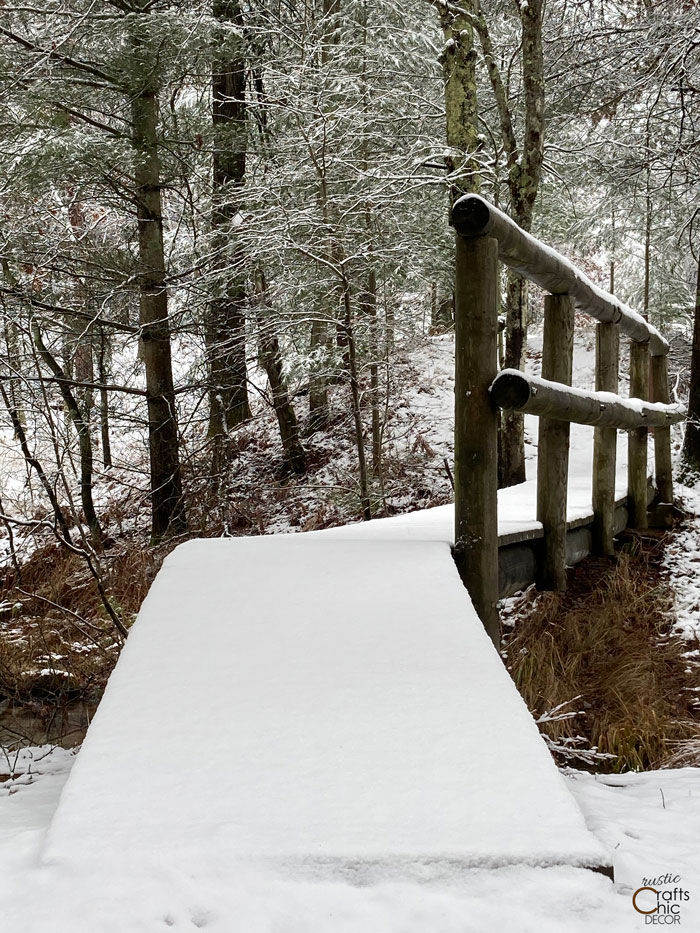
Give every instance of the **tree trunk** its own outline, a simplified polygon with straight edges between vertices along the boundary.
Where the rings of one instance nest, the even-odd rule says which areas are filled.
[[[518,166],[509,173],[511,196],[516,220],[525,231],[530,231],[535,202],[539,191],[544,147],[544,72],[542,38],[542,19],[543,9],[541,0],[521,5],[523,80],[525,95],[525,128],[522,151]],[[506,367],[524,369],[527,341],[527,282],[509,271],[506,305]],[[513,486],[526,480],[524,422],[522,414],[512,413],[502,420],[503,434],[501,448],[500,481],[502,486]]]
[[[330,411],[328,393],[328,373],[327,360],[332,340],[329,325],[330,315],[323,315],[313,320],[310,336],[310,352],[313,358],[309,397],[309,429],[314,430],[324,427],[330,421]],[[321,65],[322,69],[327,65],[331,58],[335,47],[339,44],[340,38],[339,24],[341,7],[341,0],[323,0],[322,5],[324,25],[321,47]],[[327,181],[324,176],[320,181],[320,191],[319,198],[325,225],[329,224],[329,207],[328,202]]]
[[[504,368],[523,369],[525,365],[528,281],[511,270],[507,269],[505,346]],[[501,416],[501,433],[499,471],[499,487],[503,488],[525,482],[524,429],[524,415],[516,411],[502,411]]]
[[[386,348],[387,354],[393,352],[395,345],[395,338],[396,324],[395,311],[393,301],[388,300],[386,278],[383,284],[383,294],[384,316],[385,332]]]
[[[375,476],[380,476],[381,472],[382,436],[380,411],[378,358],[379,354],[379,339],[377,323],[377,289],[375,269],[371,266],[367,274],[367,280],[365,289],[360,297],[360,309],[363,315],[367,317],[369,322],[370,366],[370,389],[372,424],[372,469]]]
[[[135,161],[134,171],[138,234],[138,276],[141,335],[141,355],[145,365],[148,414],[152,516],[152,537],[155,542],[167,535],[186,531],[187,525],[182,489],[171,353],[171,342],[165,274],[160,166],[158,151],[157,113],[158,108],[152,70],[153,63],[149,63],[149,68],[142,87],[135,90],[131,99],[131,112]],[[138,37],[133,37],[134,45],[138,45]]]
[[[541,177],[544,146],[544,106],[545,92],[542,36],[543,0],[533,0],[519,6],[522,34],[522,79],[525,104],[525,122],[522,148],[518,150],[511,100],[501,74],[491,40],[487,22],[475,0],[477,15],[475,23],[479,35],[499,117],[503,146],[506,154],[508,174],[507,179],[513,214],[518,224],[529,233]],[[527,284],[509,271],[505,306],[506,326],[505,365],[511,368],[520,368],[524,365],[527,336]],[[510,413],[502,417],[499,465],[499,486],[509,486],[525,481],[524,423],[521,414]]]
[[[240,208],[239,201],[245,176],[247,140],[245,91],[246,66],[242,42],[239,54],[234,56],[226,45],[226,51],[215,56],[212,78],[214,144],[213,161],[213,203],[212,216],[214,267],[217,283],[217,293],[211,302],[206,336],[210,375],[210,437],[223,435],[250,416],[247,382],[246,353],[246,304],[244,259],[241,249],[235,242],[235,220]],[[240,0],[214,0],[213,13],[216,21],[244,29]]]
[[[17,583],[21,583],[21,566],[17,556],[14,534],[11,520],[7,517],[3,517],[2,522],[6,532],[8,540],[9,554],[15,574],[14,580],[6,574],[3,582],[6,587],[10,587]],[[3,516],[8,516],[2,499],[0,499],[0,511]]]
[[[54,488],[51,484],[41,463],[31,452],[27,440],[24,423],[21,419],[19,413],[6,391],[4,386],[0,382],[0,392],[11,419],[15,436],[18,440],[27,465],[35,471],[52,507],[57,525],[63,538],[70,545],[71,539],[69,527],[60,505]]]
[[[645,320],[649,321],[650,307],[650,275],[651,253],[651,199],[649,193],[649,178],[647,172],[647,193],[645,205],[645,224],[644,247],[644,280],[643,303],[643,315]]]
[[[58,362],[43,341],[38,325],[34,321],[31,326],[31,333],[40,358],[56,378],[66,409],[78,435],[80,459],[80,482],[81,502],[85,518],[95,545],[99,547],[103,540],[103,533],[97,516],[92,493],[93,483],[93,453],[90,426],[68,384],[67,376]]]
[[[262,320],[261,310],[266,307],[266,282],[262,269],[256,269],[255,280],[258,315],[257,323],[260,361],[266,372],[272,393],[274,406],[286,459],[292,471],[300,475],[306,471],[306,456],[300,441],[297,417],[289,396],[283,369],[278,337],[273,328],[272,322]]]
[[[112,461],[109,416],[109,400],[108,391],[105,387],[107,380],[107,360],[109,356],[109,338],[101,327],[99,331],[98,366],[98,381],[100,385],[100,430],[102,445],[103,466],[107,468],[112,466]]]
[[[349,371],[351,394],[351,401],[358,459],[361,507],[364,520],[368,520],[372,518],[369,494],[368,478],[361,415],[359,384],[356,357],[356,349],[352,324],[352,309],[349,283],[345,277],[342,284],[343,290],[343,305],[344,315],[343,322],[347,344],[349,360]]]
[[[13,374],[17,376],[21,371],[20,344],[20,329],[12,315],[5,314],[4,333],[8,364]],[[26,427],[26,415],[20,400],[20,390],[17,380],[11,379],[9,386],[9,397],[12,407],[21,426]],[[19,284],[17,279],[12,272],[8,261],[4,256],[0,261],[4,280],[11,289]],[[5,297],[2,298],[2,306],[5,311]]]
[[[326,359],[329,349],[328,321],[320,317],[314,320],[311,327],[310,340],[310,351],[313,359],[309,391],[309,429],[313,431],[322,428],[328,424],[330,417],[330,413],[328,393],[328,377]]]
[[[14,321],[5,319],[4,334],[7,359],[11,372],[15,375],[21,372],[21,362],[19,350],[19,329]],[[13,378],[9,385],[9,399],[19,422],[22,426],[26,426],[26,416],[20,396],[20,389],[17,379]]]
[[[93,326],[77,316],[64,315],[69,330],[64,338],[63,359],[69,364],[64,366],[65,372],[78,382],[94,383]],[[77,244],[81,243],[88,234],[83,207],[79,190],[69,186],[67,193],[69,197],[68,218]],[[90,387],[86,386],[74,392],[82,408],[81,415],[89,427],[91,422],[94,399],[94,390]],[[83,277],[76,275],[75,290],[77,306],[90,311],[90,296],[89,287]],[[73,419],[69,410],[68,415]]]
[[[700,257],[698,263],[696,286],[696,299],[695,304],[689,397],[688,404],[688,419],[686,427],[682,456],[685,477],[687,482],[696,483],[700,481]]]
[[[445,160],[451,183],[451,202],[464,193],[477,192],[480,186],[479,165],[473,154],[478,147],[477,103],[476,92],[476,53],[473,46],[472,18],[466,13],[456,12],[454,8],[444,8],[439,12],[445,44],[441,57],[443,72],[447,144],[450,150]]]

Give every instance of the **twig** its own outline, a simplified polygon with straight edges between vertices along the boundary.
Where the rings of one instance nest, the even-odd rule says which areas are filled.
[[[453,475],[448,461],[447,457],[444,457],[443,460],[446,472],[451,486],[454,492],[455,487]]]
[[[36,599],[49,605],[77,620],[83,625],[88,627],[101,634],[100,627],[87,620],[72,610],[36,593],[26,591],[19,587],[14,587],[18,592],[31,599]],[[99,642],[90,635],[82,630],[79,626],[74,623],[75,627],[82,635],[90,640],[97,648],[102,648]]]

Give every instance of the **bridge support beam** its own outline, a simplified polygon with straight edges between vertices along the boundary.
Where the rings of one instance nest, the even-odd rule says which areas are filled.
[[[648,528],[647,505],[647,458],[648,428],[634,428],[628,435],[628,507],[631,527],[640,530]],[[645,400],[649,399],[649,341],[640,342],[630,341],[630,397]]]
[[[596,427],[594,434],[592,493],[594,515],[593,542],[595,553],[614,557],[614,528],[617,431],[615,427]],[[596,360],[595,389],[602,392],[619,393],[619,329],[616,323],[599,323],[596,328]]]
[[[654,428],[655,470],[655,475],[659,498],[662,503],[673,504],[672,458],[671,447],[671,425]],[[669,403],[670,399],[668,373],[668,356],[651,356],[652,393],[654,402]]]
[[[455,537],[454,556],[460,574],[484,627],[496,646],[500,646],[500,626],[497,608],[498,588],[497,445],[498,411],[491,401],[488,390],[497,373],[498,295],[499,285],[497,240],[486,236],[466,237],[456,234],[455,324],[455,435],[454,458],[455,508]]]
[[[567,501],[570,423],[548,417],[540,417],[538,438],[537,477],[537,519],[542,522],[544,533],[544,560],[537,581],[538,588],[552,590],[564,590],[566,586],[566,549]],[[546,295],[545,302],[542,367],[542,378],[570,386],[572,381],[574,318],[574,301],[570,295]]]

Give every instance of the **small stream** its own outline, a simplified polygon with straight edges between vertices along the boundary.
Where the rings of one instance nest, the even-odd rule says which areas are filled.
[[[51,744],[71,748],[81,744],[97,706],[97,701],[72,701],[59,706],[38,701],[20,704],[10,700],[1,700],[0,705],[0,746],[16,748],[22,746]]]

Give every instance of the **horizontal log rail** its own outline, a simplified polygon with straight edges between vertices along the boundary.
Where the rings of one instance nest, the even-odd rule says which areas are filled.
[[[499,374],[491,385],[490,392],[493,403],[501,408],[520,411],[524,413],[592,426],[607,426],[623,430],[631,430],[636,428],[663,427],[682,421],[686,415],[681,406],[625,399],[612,393],[587,391],[563,385],[512,369],[505,369]]]
[[[519,227],[512,219],[478,195],[468,194],[457,200],[452,208],[452,225],[462,237],[488,236],[498,240],[498,256],[501,261],[551,294],[568,294],[573,298],[577,309],[604,323],[617,323],[623,334],[638,342],[648,341],[652,356],[668,354],[669,345],[665,338],[637,312],[606,291],[595,284],[566,258]]]

